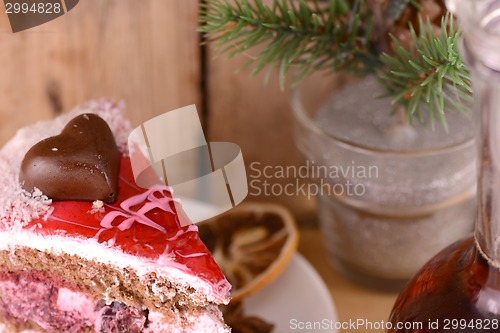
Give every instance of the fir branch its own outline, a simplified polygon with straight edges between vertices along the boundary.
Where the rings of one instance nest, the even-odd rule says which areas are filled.
[[[256,74],[265,69],[279,68],[281,88],[283,88],[286,76],[292,68],[297,72],[295,76],[298,80],[316,71],[327,68],[333,71],[343,70],[358,73],[373,72],[380,64],[372,36],[371,14],[366,11],[364,0],[332,0],[326,1],[310,0],[275,0],[272,9],[261,0],[242,0],[231,3],[226,0],[208,0],[202,6],[201,21],[202,25],[200,29],[205,35],[208,41],[213,41],[221,53],[226,53],[230,57],[243,53],[256,46],[263,46],[262,50],[250,58],[246,66],[253,66],[252,74]]]
[[[379,77],[387,89],[388,95],[392,96],[395,107],[405,106],[407,122],[411,123],[414,117],[423,123],[425,118],[423,114],[427,113],[432,127],[438,119],[446,129],[445,110],[454,110],[465,111],[472,101],[472,94],[471,79],[466,66],[462,61],[458,49],[458,43],[460,36],[455,20],[451,14],[447,14],[442,20],[440,34],[436,35],[430,22],[424,22],[420,17],[419,24],[419,34],[410,26],[413,47],[409,50],[404,47],[393,37],[393,54],[382,54],[381,59],[386,67]]]
[[[373,30],[372,14],[364,0],[274,0],[272,7],[264,4],[262,0],[206,0],[202,6],[201,19],[202,25],[200,29],[219,50],[230,57],[243,53],[257,46],[259,51],[247,62],[246,66],[253,66],[252,74],[256,74],[267,68],[269,74],[273,68],[279,68],[281,88],[291,68],[295,70],[295,79],[298,80],[321,69],[328,69],[334,72],[343,70],[363,74],[376,71],[387,90],[387,95],[393,98],[394,110],[404,107],[409,124],[415,118],[422,123],[428,118],[434,128],[437,120],[446,127],[445,109],[464,111],[473,99],[469,72],[460,57],[457,46],[460,35],[453,17],[449,14],[442,19],[440,33],[436,35],[432,23],[420,19],[416,31],[411,25],[411,49],[407,49],[392,35],[392,54],[379,54],[376,34]],[[390,0],[387,17],[396,21],[407,5],[418,9],[421,5],[419,0]]]

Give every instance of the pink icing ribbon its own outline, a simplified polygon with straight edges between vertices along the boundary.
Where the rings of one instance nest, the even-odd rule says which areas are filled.
[[[166,212],[174,213],[169,204],[174,200],[164,194],[165,191],[171,193],[170,187],[162,185],[155,185],[145,192],[141,194],[131,197],[123,201],[120,206],[124,211],[112,211],[105,215],[100,224],[103,228],[108,229],[114,228],[112,224],[118,216],[127,218],[116,227],[121,231],[129,229],[134,223],[139,223],[151,227],[160,231],[166,234],[166,229],[144,215],[157,208]],[[145,203],[139,210],[135,211],[131,208],[142,203]],[[155,194],[159,193],[163,196],[159,199]],[[147,198],[148,202],[145,202]]]

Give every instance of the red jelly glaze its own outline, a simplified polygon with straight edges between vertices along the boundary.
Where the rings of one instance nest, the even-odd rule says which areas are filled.
[[[226,279],[199,236],[195,225],[181,226],[173,202],[169,200],[170,208],[164,207],[166,211],[156,208],[145,214],[148,218],[165,229],[167,233],[141,223],[134,222],[131,227],[125,230],[119,230],[117,226],[127,218],[120,216],[115,218],[110,229],[102,228],[101,221],[107,213],[114,211],[124,212],[120,205],[126,199],[146,192],[146,190],[136,186],[129,158],[122,158],[120,165],[119,194],[117,202],[111,205],[107,204],[103,205],[104,212],[92,212],[92,203],[81,201],[57,201],[52,203],[53,212],[46,221],[42,219],[37,219],[30,222],[25,228],[33,228],[33,232],[44,235],[54,235],[64,231],[69,236],[96,238],[101,243],[116,240],[112,246],[120,248],[127,254],[138,256],[155,261],[163,254],[179,265],[176,266],[209,282],[216,284]],[[133,207],[133,211],[139,209],[140,207]]]

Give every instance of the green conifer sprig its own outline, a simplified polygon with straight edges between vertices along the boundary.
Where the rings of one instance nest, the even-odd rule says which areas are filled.
[[[432,126],[438,121],[446,127],[445,109],[464,110],[472,100],[472,91],[469,73],[458,52],[460,34],[454,18],[449,14],[443,18],[440,33],[436,34],[430,22],[420,19],[416,28],[410,27],[411,38],[410,49],[405,48],[396,38],[392,37],[392,48],[389,53],[381,53],[379,39],[389,36],[379,36],[374,28],[373,16],[366,1],[362,0],[274,0],[273,5],[265,5],[262,0],[206,0],[202,6],[200,30],[204,33],[208,42],[213,42],[218,49],[230,57],[243,53],[252,54],[245,66],[253,66],[252,75],[266,69],[268,74],[277,67],[280,73],[280,83],[283,88],[286,75],[293,69],[297,80],[322,69],[328,69],[333,72],[346,71],[358,74],[377,73],[393,101],[395,109],[405,108],[407,121],[411,123],[414,118],[421,122],[428,118]],[[418,9],[421,5],[420,0],[391,0],[386,13],[388,19],[396,20],[408,5]]]
[[[408,49],[404,47],[393,37],[393,54],[381,54],[381,60],[385,66],[382,69],[380,77],[386,88],[388,95],[392,96],[395,106],[405,106],[407,121],[411,123],[414,118],[423,123],[424,119],[424,113],[427,111],[432,127],[438,119],[446,128],[445,108],[461,111],[465,111],[472,101],[472,91],[470,75],[459,54],[458,45],[460,33],[452,16],[449,14],[442,18],[441,31],[437,36],[429,21],[418,20],[420,30],[418,34],[412,26],[410,27],[412,48]]]
[[[279,68],[281,86],[292,67],[298,80],[320,69],[329,68],[334,71],[342,70],[358,73],[372,72],[380,63],[375,51],[376,45],[372,41],[372,25],[370,13],[366,11],[363,0],[347,1],[349,0],[307,1],[276,0],[271,8],[259,0],[242,0],[231,3],[225,0],[210,0],[203,5],[201,16],[202,25],[200,29],[206,36],[208,41],[213,41],[215,46],[230,57],[243,53],[257,46],[263,46],[262,50],[252,55],[245,66],[253,66],[252,74],[256,74],[265,69]]]

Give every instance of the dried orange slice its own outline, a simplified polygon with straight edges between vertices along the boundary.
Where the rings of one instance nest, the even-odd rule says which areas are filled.
[[[232,292],[232,301],[237,301],[253,293],[272,281],[281,273],[297,248],[298,242],[298,232],[291,214],[284,208],[274,204],[248,203],[237,207],[227,213],[198,224],[200,236],[205,243],[233,287]]]

